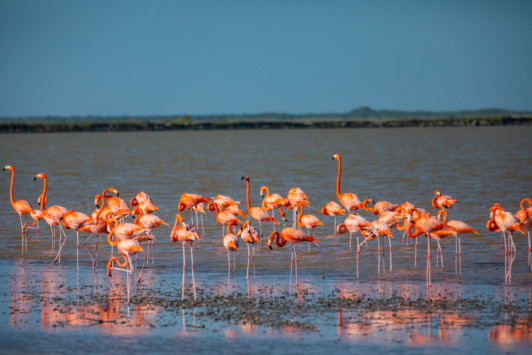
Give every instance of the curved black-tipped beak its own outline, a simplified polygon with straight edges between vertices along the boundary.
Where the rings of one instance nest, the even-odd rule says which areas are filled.
[[[246,178],[243,176],[242,175],[241,180],[244,180]]]
[[[95,207],[100,208],[100,206],[98,202],[96,205],[95,203]]]
[[[273,250],[272,246],[270,245],[268,246],[270,250]]]
[[[119,197],[119,192],[117,192],[117,197]]]
[[[6,170],[4,166],[3,169],[4,172]]]
[[[334,156],[333,155],[332,160],[334,160]]]
[[[36,178],[35,175],[33,180],[35,183],[36,179]]]

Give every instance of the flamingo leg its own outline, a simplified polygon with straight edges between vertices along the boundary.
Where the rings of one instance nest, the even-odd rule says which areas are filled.
[[[96,234],[92,233],[94,234],[90,234],[90,236],[84,241],[82,245],[84,246],[90,257],[92,261],[93,265],[94,268],[95,264],[95,261],[91,254],[89,249],[86,247],[86,243]],[[97,243],[96,246],[97,248]]]
[[[191,242],[190,246],[191,258],[191,265],[192,275],[193,283],[194,297],[194,301],[198,300],[197,299],[196,290],[195,282],[194,269],[193,252],[193,246]]]
[[[417,256],[418,244],[418,240],[416,237],[415,250],[415,267],[417,267]]]
[[[528,266],[528,271],[532,271],[532,244],[530,244],[530,231],[528,231]]]
[[[295,266],[296,284],[296,291],[297,289],[299,284],[298,283],[298,270],[297,259],[297,255],[295,247],[295,244],[292,244],[293,251],[295,260]]]
[[[142,265],[141,270],[139,274],[139,276],[137,280],[138,283],[140,283],[142,275],[143,270],[148,259],[147,255],[144,255],[144,261]]]
[[[249,243],[246,243],[247,245],[248,258],[247,259],[247,265],[246,280],[250,279],[249,278],[249,272],[250,256]]]
[[[359,256],[360,250],[359,237],[357,232],[357,243],[356,260],[357,278],[358,280],[359,274]]]
[[[392,251],[391,238],[392,237],[388,236],[388,240],[390,255],[390,271],[392,271]]]
[[[253,266],[253,270],[254,282],[255,280],[255,259],[254,244],[252,246],[252,256]]]
[[[380,274],[380,268],[381,264],[380,266],[381,251],[379,238],[377,235],[376,240],[377,238],[378,248],[378,274]]]
[[[350,230],[350,238],[349,245],[349,249],[352,249],[352,233]],[[357,237],[358,239],[358,234]]]
[[[431,262],[430,243],[430,237],[426,234],[425,234],[427,238],[427,267],[426,271],[427,279],[427,286],[431,286],[432,285],[431,280]]]
[[[290,273],[290,291],[292,287],[292,272],[294,259],[294,255],[293,254],[294,248],[292,248],[291,255]]]
[[[183,260],[183,264],[182,281],[182,300],[184,300],[185,279],[185,267],[186,263],[185,250],[185,242],[182,243],[182,248],[183,254],[182,252]]]

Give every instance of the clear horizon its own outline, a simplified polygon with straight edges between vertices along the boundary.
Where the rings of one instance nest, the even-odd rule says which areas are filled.
[[[47,2],[0,0],[0,117],[59,116],[110,116],[231,115],[273,113],[287,114],[342,113],[364,106],[377,110],[420,111],[454,111],[496,108],[518,111],[532,111],[532,1],[457,1],[437,2],[380,0],[368,3],[360,1],[273,1],[269,2],[227,1],[176,2],[51,0]]]

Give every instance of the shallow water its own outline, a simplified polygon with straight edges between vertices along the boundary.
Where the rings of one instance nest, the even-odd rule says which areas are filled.
[[[375,299],[395,292],[409,298],[433,298],[443,294],[450,299],[475,298],[497,299],[502,305],[531,303],[532,276],[527,267],[527,240],[521,234],[514,237],[518,251],[512,267],[512,285],[504,286],[504,257],[500,235],[486,231],[485,224],[494,201],[515,213],[522,198],[532,196],[532,148],[530,127],[440,128],[315,130],[267,130],[196,132],[92,133],[3,135],[0,144],[2,164],[16,166],[15,199],[27,199],[33,206],[42,190],[42,181],[33,182],[33,175],[44,171],[48,177],[48,206],[59,205],[89,213],[93,211],[94,195],[109,187],[115,187],[126,201],[144,189],[161,209],[156,214],[172,225],[180,195],[187,191],[213,197],[220,193],[246,202],[244,175],[251,177],[251,205],[260,204],[259,187],[267,184],[273,192],[285,195],[290,188],[298,185],[307,193],[312,207],[304,212],[317,215],[326,225],[314,231],[322,246],[316,247],[297,246],[301,292],[310,294],[310,302],[335,290],[335,295],[349,297],[363,294]],[[243,352],[262,350],[280,353],[298,339],[296,351],[318,351],[332,345],[338,349],[361,348],[384,351],[412,350],[443,347],[450,350],[520,351],[531,345],[530,309],[513,314],[506,311],[491,319],[477,309],[464,316],[458,312],[426,311],[399,310],[394,317],[386,310],[342,311],[285,315],[283,325],[265,325],[252,319],[229,323],[201,315],[202,309],[184,308],[180,312],[143,305],[125,306],[120,300],[125,295],[123,274],[106,275],[104,266],[109,257],[108,245],[100,244],[100,267],[94,272],[84,249],[80,248],[80,274],[76,272],[75,234],[71,231],[59,265],[50,265],[53,257],[49,227],[42,221],[39,233],[29,231],[27,254],[22,255],[19,220],[9,203],[9,172],[5,172],[0,182],[1,283],[0,308],[1,340],[14,339],[13,352],[30,345],[25,338],[38,339],[33,351],[54,351],[82,338],[103,340],[93,348],[126,345],[143,352],[148,344],[161,351],[169,351],[186,338],[188,350],[233,350],[235,345],[243,346]],[[454,238],[443,241],[444,267],[436,268],[432,259],[433,284],[429,294],[424,290],[426,245],[422,237],[414,267],[415,247],[401,244],[399,231],[394,231],[392,272],[385,254],[385,273],[379,272],[375,240],[360,253],[360,279],[356,281],[354,252],[348,249],[348,236],[333,236],[334,218],[321,215],[320,208],[335,197],[337,162],[330,159],[335,152],[343,156],[342,192],[351,191],[364,198],[402,203],[406,200],[432,211],[430,204],[435,188],[458,199],[456,207],[449,211],[449,219],[463,220],[481,233],[462,237],[462,276],[455,273]],[[237,271],[228,286],[227,255],[221,243],[221,228],[210,213],[204,216],[205,236],[194,247],[194,258],[197,282],[207,295],[248,296],[245,274],[247,255],[244,244],[237,255]],[[167,291],[180,298],[181,248],[169,242],[170,226],[156,229],[155,262],[146,267],[144,281],[133,289],[133,295]],[[256,280],[251,297],[282,296],[287,293],[290,262],[289,249],[256,248]],[[87,307],[83,299],[96,294],[105,297]],[[50,332],[56,334],[59,342],[50,345],[45,340]],[[135,335],[149,335],[149,342],[137,343]],[[106,315],[107,320],[94,320],[94,314]],[[272,231],[271,225],[264,226],[265,236]],[[474,322],[481,317],[482,327]],[[310,329],[299,324],[313,324]]]

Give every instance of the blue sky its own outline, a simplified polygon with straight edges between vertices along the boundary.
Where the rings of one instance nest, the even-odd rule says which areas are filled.
[[[532,111],[532,1],[194,1],[154,1],[0,0],[0,117],[18,117],[34,115],[148,115],[248,113],[274,112],[303,113],[344,112],[363,105],[377,109],[424,110],[454,110],[493,107]]]

